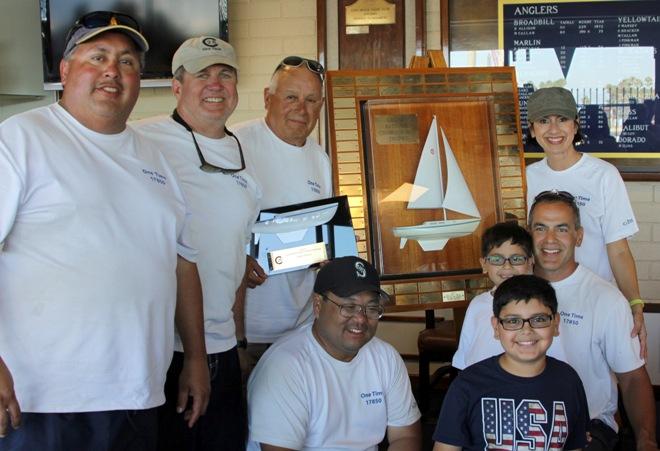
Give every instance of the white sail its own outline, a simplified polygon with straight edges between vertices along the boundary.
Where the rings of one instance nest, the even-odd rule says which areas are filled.
[[[443,129],[441,127],[441,131],[445,152],[447,168],[447,187],[444,200],[442,207],[456,212],[465,214],[474,217],[480,218],[480,214],[453,153],[451,147],[448,142]]]
[[[413,186],[408,196],[408,208],[444,209],[445,213],[449,210],[471,216],[467,219],[447,219],[446,214],[444,220],[426,221],[419,225],[395,227],[392,230],[394,235],[400,238],[400,247],[403,249],[408,239],[415,239],[425,252],[442,250],[450,239],[472,234],[480,224],[480,214],[442,128],[441,131],[446,159],[447,185],[447,190],[443,194],[442,174],[436,118],[434,116],[420,159]],[[399,198],[404,191],[400,189],[393,198]]]
[[[412,190],[407,207],[410,209],[431,209],[442,208],[443,204],[443,193],[441,163],[439,143],[436,119],[434,115],[422,152],[418,166]]]

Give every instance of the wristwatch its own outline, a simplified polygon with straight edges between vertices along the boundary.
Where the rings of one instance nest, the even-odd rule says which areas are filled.
[[[237,347],[241,349],[246,349],[248,344],[247,338],[243,338],[241,339],[237,339]]]

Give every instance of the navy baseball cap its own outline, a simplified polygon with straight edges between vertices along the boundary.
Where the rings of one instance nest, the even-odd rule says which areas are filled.
[[[318,272],[314,287],[314,293],[323,294],[329,291],[340,297],[349,297],[357,293],[366,291],[379,293],[383,302],[389,300],[389,295],[380,288],[380,280],[377,270],[367,261],[355,256],[347,256],[334,259],[324,265]]]

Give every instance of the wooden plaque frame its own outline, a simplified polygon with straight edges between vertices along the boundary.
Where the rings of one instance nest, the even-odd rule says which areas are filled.
[[[387,68],[394,68],[405,67],[405,0],[382,0],[395,7],[395,22],[391,24],[383,24],[365,25],[361,27],[354,26],[350,29],[365,29],[365,31],[354,34],[348,34],[346,8],[356,4],[360,0],[338,0],[339,69]]]
[[[381,260],[382,244],[374,226],[377,217],[372,203],[373,174],[369,173],[368,155],[377,160],[383,156],[370,152],[364,106],[367,101],[385,100],[411,102],[439,101],[448,100],[482,101],[491,105],[493,129],[486,131],[492,137],[494,150],[493,165],[496,176],[493,196],[497,202],[489,226],[497,220],[516,218],[522,225],[526,220],[525,187],[515,72],[511,67],[490,68],[394,69],[371,71],[330,71],[327,75],[327,103],[329,110],[329,140],[336,194],[348,195],[360,255],[374,263],[384,276],[384,289],[394,296],[396,310],[428,309],[464,306],[473,297],[491,286],[488,280],[474,264],[471,256],[469,266],[445,271],[387,273],[388,269]]]
[[[495,143],[494,96],[448,96],[433,98],[369,100],[363,103],[364,130],[371,219],[371,231],[374,238],[373,259],[383,276],[397,277],[412,274],[480,272],[480,236],[487,228],[505,218],[499,200],[497,153]],[[426,185],[415,176],[419,169],[422,174],[431,166],[443,175],[430,179],[441,182],[440,190],[449,192],[446,149],[441,136],[438,141],[439,149],[433,149],[431,155],[438,155],[440,165],[430,165],[420,160],[425,141],[435,116],[439,135],[444,133],[461,172],[451,178],[465,180],[479,212],[478,218],[449,209],[431,208],[410,209],[410,199],[433,196]],[[469,234],[450,238],[441,250],[426,250],[422,248],[424,236],[403,240],[395,235],[393,229],[399,226],[417,226],[428,221],[441,221],[463,219],[469,221],[468,229],[475,227]],[[413,193],[413,180],[418,192]]]

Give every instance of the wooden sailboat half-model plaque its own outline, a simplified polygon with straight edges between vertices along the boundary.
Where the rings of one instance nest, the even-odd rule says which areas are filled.
[[[444,220],[425,221],[419,225],[396,227],[392,229],[395,236],[400,238],[400,248],[404,248],[408,240],[416,240],[424,251],[433,251],[442,250],[450,239],[467,235],[473,233],[479,225],[481,217],[477,207],[442,127],[438,127],[437,120],[434,116],[422,150],[413,185],[410,190],[407,209],[443,209]],[[470,217],[463,219],[447,219],[447,209]],[[443,186],[442,161],[440,151],[444,151],[446,166],[446,190]],[[442,148],[439,143],[438,128],[442,137]]]

